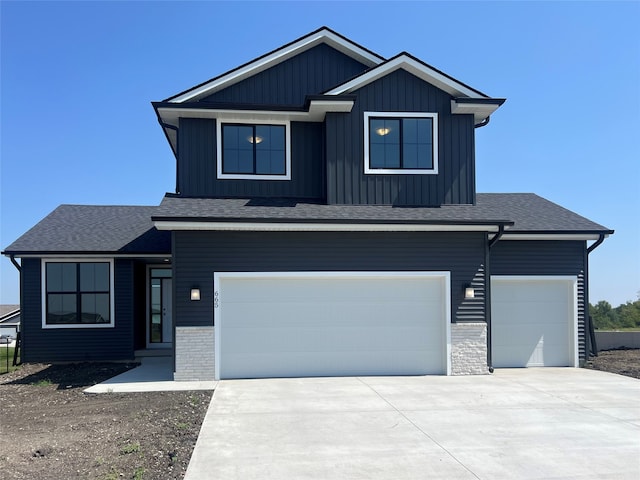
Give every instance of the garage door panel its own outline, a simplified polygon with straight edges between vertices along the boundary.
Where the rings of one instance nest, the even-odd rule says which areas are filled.
[[[358,352],[344,352],[339,357],[325,354],[320,352],[292,352],[285,355],[272,355],[257,353],[249,353],[245,355],[231,355],[227,357],[228,365],[224,374],[226,378],[258,378],[281,377],[319,376],[327,376],[327,372],[332,372],[332,376],[371,375],[372,366],[367,357]],[[370,355],[376,355],[381,362],[376,367],[376,375],[411,375],[442,374],[441,363],[438,355],[427,355],[422,351],[408,351],[404,350],[396,352],[382,352],[372,351]],[[260,371],[256,373],[255,365],[261,365]],[[425,369],[425,364],[430,366]]]
[[[539,279],[531,280],[500,280],[492,277],[492,346],[493,366],[498,367],[556,366],[570,366],[574,364],[574,331],[575,301],[573,285],[574,280]]]
[[[447,284],[444,276],[412,276],[407,278],[379,275],[369,277],[358,275],[345,278],[323,275],[318,278],[312,276],[280,277],[276,274],[254,278],[232,277],[219,279],[220,305],[216,315],[219,320],[219,360],[220,378],[249,378],[294,376],[414,374],[446,373],[446,310],[444,302]]]

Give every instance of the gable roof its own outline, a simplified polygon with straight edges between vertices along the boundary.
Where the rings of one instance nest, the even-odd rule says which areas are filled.
[[[327,27],[322,27],[317,30],[229,71],[166,99],[163,101],[174,103],[194,102],[247,78],[272,67],[319,44],[324,43],[369,67],[377,65],[384,61],[383,57],[359,45]]]
[[[2,253],[8,255],[41,254],[103,254],[124,255],[166,255],[171,253],[171,243],[170,232],[158,231],[150,220],[157,207],[145,206],[103,206],[81,205],[61,205],[5,249]]]
[[[326,230],[373,230],[385,225],[387,230],[400,229],[400,225],[406,226],[405,230],[471,230],[496,231],[501,224],[509,234],[532,234],[582,236],[586,239],[601,234],[612,234],[610,230],[539,196],[528,193],[508,194],[477,194],[477,205],[444,205],[436,208],[424,207],[397,207],[386,205],[334,205],[278,199],[236,199],[188,198],[166,195],[152,219],[158,228],[181,229],[180,223],[184,223],[187,229],[207,229],[230,230],[234,229],[291,230],[318,229],[308,225],[327,225]]]

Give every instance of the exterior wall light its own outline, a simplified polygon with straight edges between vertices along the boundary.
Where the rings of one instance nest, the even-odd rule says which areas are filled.
[[[192,301],[199,301],[201,298],[200,289],[198,288],[191,288],[190,295],[191,302]]]
[[[473,287],[469,285],[467,285],[464,290],[464,298],[467,299],[471,299],[475,298],[475,291]]]

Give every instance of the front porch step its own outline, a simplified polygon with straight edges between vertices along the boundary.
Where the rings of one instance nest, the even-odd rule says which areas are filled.
[[[173,353],[172,348],[156,348],[154,349],[146,349],[136,350],[134,353],[137,362],[143,358],[154,357],[172,357]]]

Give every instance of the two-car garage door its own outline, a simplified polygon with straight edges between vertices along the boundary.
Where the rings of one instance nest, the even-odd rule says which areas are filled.
[[[231,272],[215,274],[216,364],[216,378],[248,378],[318,376],[448,374],[448,361],[450,311],[449,272],[340,272],[250,273]]]

